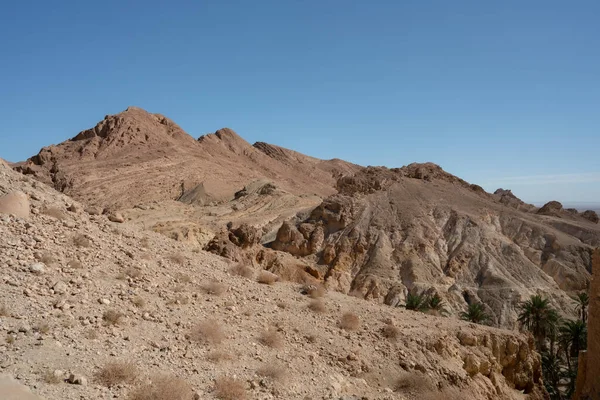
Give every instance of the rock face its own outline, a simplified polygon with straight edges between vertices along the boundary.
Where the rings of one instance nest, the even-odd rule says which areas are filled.
[[[557,201],[550,201],[540,208],[537,212],[538,214],[545,215],[559,216],[561,212],[562,210],[563,212],[563,207],[561,203]]]
[[[581,216],[584,218],[594,223],[598,223],[600,220],[600,218],[596,212],[592,210],[587,210],[583,212],[582,211]]]
[[[402,304],[408,292],[424,291],[440,294],[454,313],[462,311],[469,303],[481,301],[487,305],[497,325],[514,327],[519,302],[533,294],[540,292],[550,296],[556,306],[568,314],[574,312],[567,293],[586,288],[590,278],[591,248],[600,244],[600,230],[579,219],[558,218],[546,215],[542,217],[501,204],[492,196],[431,164],[413,165],[399,169],[368,168],[352,176],[340,178],[337,185],[339,194],[329,197],[306,218],[283,224],[270,246],[274,249],[284,251],[324,268],[324,279],[329,288],[345,292],[361,293],[362,297],[393,305]],[[546,210],[561,210],[559,206],[549,205]]]
[[[587,344],[587,350],[580,352],[576,390],[574,397],[575,400],[596,400],[600,399],[600,301],[600,249],[596,249],[593,256],[593,265],[592,267],[593,277],[590,284],[589,295],[588,321]]]

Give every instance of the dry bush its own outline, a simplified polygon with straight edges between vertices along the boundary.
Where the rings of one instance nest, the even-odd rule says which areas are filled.
[[[204,342],[212,344],[220,344],[226,336],[217,320],[206,320],[195,325],[192,329],[189,334],[189,339],[193,341],[200,342]]]
[[[272,285],[278,281],[278,276],[272,273],[265,270],[261,270],[259,274],[257,280],[259,283],[264,284]]]
[[[232,355],[222,350],[214,350],[209,352],[206,356],[209,361],[214,363],[218,363],[222,361],[228,361],[233,359]]]
[[[310,297],[314,299],[320,298],[325,296],[326,292],[326,290],[324,286],[320,284],[316,284],[318,285],[305,285],[302,290],[302,292],[306,294]]]
[[[320,299],[313,299],[309,304],[309,309],[315,312],[320,313],[325,313],[327,310],[324,302]]]
[[[149,246],[150,246],[148,237],[143,237],[139,242],[140,246],[144,248],[149,248]]]
[[[44,382],[48,384],[58,384],[64,381],[64,377],[63,379],[60,375],[54,373],[54,371],[48,370],[47,370],[43,373],[42,377]]]
[[[40,256],[39,261],[40,261],[46,265],[51,266],[49,265],[53,265],[57,261],[53,254],[47,251]]]
[[[127,362],[110,362],[105,365],[94,375],[97,382],[107,387],[111,387],[118,384],[131,384],[137,379],[138,373],[137,367],[133,363]]]
[[[10,316],[9,310],[5,304],[0,304],[0,316],[5,317],[6,317]]]
[[[50,326],[47,322],[41,321],[42,322],[38,322],[33,328],[35,332],[36,331],[40,333],[45,334],[49,333],[51,331],[51,327]]]
[[[128,267],[125,271],[125,275],[130,278],[135,279],[141,277],[142,273],[140,269],[133,267]]]
[[[393,390],[397,392],[422,392],[434,390],[435,388],[432,381],[425,375],[420,373],[416,373],[404,372],[396,379],[393,385]]]
[[[122,321],[124,317],[124,316],[121,312],[114,310],[108,310],[103,313],[102,320],[108,325],[119,325]]]
[[[363,293],[358,290],[353,290],[349,292],[348,295],[349,296],[361,299],[364,299],[364,297]]]
[[[387,338],[392,340],[396,340],[399,336],[400,332],[399,328],[398,328],[392,324],[387,324],[382,328],[382,332],[383,336]]]
[[[340,327],[345,330],[357,330],[360,326],[360,320],[358,316],[350,312],[345,312],[342,316],[340,320]]]
[[[172,253],[168,258],[170,261],[176,264],[182,265],[188,260],[183,256],[184,255]]]
[[[9,344],[13,344],[15,341],[16,340],[14,336],[10,334],[8,334],[5,338],[6,343]]]
[[[211,295],[220,296],[226,292],[227,290],[227,286],[217,281],[212,281],[207,283],[202,286],[202,290],[206,293]]]
[[[176,278],[178,282],[182,283],[183,284],[188,284],[192,282],[192,278],[187,274],[179,273]]]
[[[137,388],[129,395],[128,400],[190,400],[192,397],[192,387],[184,380],[174,376],[164,375],[153,377],[151,383],[143,385]]]
[[[75,259],[71,259],[67,264],[67,266],[73,269],[79,269],[83,268],[83,266],[81,262]]]
[[[276,305],[277,305],[278,308],[285,309],[287,308],[287,304],[283,301],[278,301]]]
[[[86,248],[91,246],[91,242],[90,241],[85,235],[81,234],[77,234],[73,236],[72,241],[75,246],[80,247],[86,247]]]
[[[317,341],[317,335],[313,333],[310,333],[306,335],[305,338],[308,344],[309,343],[316,343]]]
[[[97,330],[93,329],[90,329],[84,334],[85,338],[92,340],[94,340],[98,339],[98,334]]]
[[[140,296],[137,296],[132,299],[132,303],[138,308],[144,308],[146,304],[146,302],[144,298]]]
[[[229,269],[229,270],[232,275],[238,275],[246,278],[251,279],[254,277],[254,270],[251,268],[241,263],[238,263]]]
[[[270,347],[279,349],[283,347],[284,341],[282,335],[275,330],[276,329],[271,328],[264,331],[260,334],[259,341],[264,345]]]
[[[215,395],[218,399],[223,400],[246,400],[246,393],[245,384],[241,381],[230,377],[224,376],[220,376],[215,381]]]
[[[66,213],[57,207],[53,206],[54,207],[47,207],[42,210],[42,214],[52,217],[59,220],[64,220],[66,217]]]
[[[264,377],[268,378],[275,382],[282,382],[286,380],[287,372],[285,366],[274,363],[270,363],[265,365],[257,370],[257,374]]]

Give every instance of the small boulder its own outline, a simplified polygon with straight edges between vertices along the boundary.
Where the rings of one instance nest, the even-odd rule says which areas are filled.
[[[112,222],[118,223],[122,223],[125,222],[125,219],[122,214],[118,213],[112,213],[108,215],[108,219]]]
[[[29,271],[32,273],[37,274],[41,274],[45,273],[46,269],[46,268],[45,264],[41,263],[34,263],[29,266]]]
[[[30,205],[29,200],[26,194],[19,191],[15,191],[0,197],[0,214],[11,214],[17,217],[27,219],[25,218],[29,218],[30,212]]]
[[[67,382],[71,384],[82,385],[84,386],[88,384],[87,379],[85,376],[78,374],[74,374],[72,373],[67,380]]]
[[[537,214],[548,215],[552,215],[557,216],[563,209],[563,207],[561,203],[557,201],[550,201],[540,208],[537,212]]]

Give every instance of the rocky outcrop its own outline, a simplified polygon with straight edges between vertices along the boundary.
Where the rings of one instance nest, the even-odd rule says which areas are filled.
[[[590,284],[589,293],[589,298],[587,338],[587,351],[581,351],[579,356],[578,371],[575,394],[573,398],[576,400],[596,400],[600,399],[600,301],[600,249],[595,249],[593,257],[593,263],[592,267],[593,277]]]
[[[594,223],[598,223],[600,220],[600,218],[596,212],[592,210],[587,210],[583,212],[582,211],[581,216],[584,218]]]
[[[499,188],[493,193],[493,197],[500,203],[518,210],[529,212],[534,210],[535,206],[526,203],[516,196],[515,196],[511,190]]]
[[[561,212],[562,210],[563,212],[563,207],[561,203],[557,201],[550,201],[540,208],[537,212],[538,214],[543,215],[559,216]]]
[[[600,231],[569,221],[541,218],[533,214],[506,207],[487,194],[474,190],[471,185],[427,163],[423,166],[413,165],[401,169],[369,168],[353,176],[340,178],[338,184],[339,194],[327,198],[304,219],[283,223],[270,247],[315,263],[326,270],[324,280],[329,288],[394,305],[402,304],[408,292],[434,291],[442,296],[451,312],[458,313],[472,302],[483,302],[489,307],[495,324],[513,327],[517,314],[517,304],[532,294],[541,292],[551,297],[556,306],[566,313],[574,312],[567,293],[586,288],[589,280],[591,246],[600,239]],[[547,209],[559,209],[550,205]]]

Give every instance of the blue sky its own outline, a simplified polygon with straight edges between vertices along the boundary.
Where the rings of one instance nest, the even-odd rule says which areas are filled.
[[[147,1],[12,1],[3,5],[0,15],[0,157],[15,161],[27,158],[47,144],[58,143],[95,124],[107,114],[117,113],[131,104],[167,115],[195,137],[228,126],[250,141],[266,141],[322,158],[337,157],[365,165],[401,166],[413,162],[434,161],[452,173],[492,191],[498,187],[510,188],[526,201],[600,202],[600,2],[596,1],[400,1],[185,1],[159,2]]]

